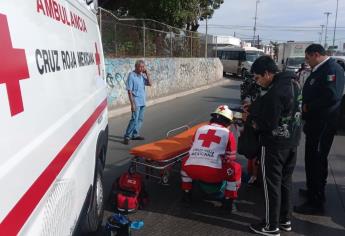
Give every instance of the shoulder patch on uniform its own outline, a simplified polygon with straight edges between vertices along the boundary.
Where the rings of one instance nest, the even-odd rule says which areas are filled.
[[[336,81],[336,75],[328,75],[327,77],[327,81],[332,82]]]

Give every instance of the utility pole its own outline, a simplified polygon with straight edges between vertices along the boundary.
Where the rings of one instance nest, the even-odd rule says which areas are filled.
[[[322,44],[323,32],[323,28],[324,30],[325,25],[320,25],[321,27],[321,34],[320,38],[321,36],[320,40],[320,44]]]
[[[327,49],[327,37],[328,23],[329,15],[332,13],[330,12],[326,12],[323,14],[325,14],[327,18],[326,22],[325,31],[325,40],[324,47],[326,51]]]
[[[258,4],[260,1],[261,0],[256,0],[256,7],[254,21],[254,25],[253,32],[254,30],[253,39],[253,46],[255,46],[256,31],[256,27],[257,15]]]
[[[319,42],[321,45],[322,39],[322,32],[318,32],[319,36]]]
[[[208,39],[207,41],[208,35],[208,16],[206,16],[206,30],[205,45],[205,58],[207,58],[207,45],[208,41],[207,43]]]
[[[335,43],[335,38],[336,32],[337,22],[338,10],[338,6],[339,0],[337,0],[336,8],[336,12],[335,21],[334,28],[333,41],[333,45],[332,43],[333,47],[334,49]]]
[[[260,44],[260,39],[258,34],[257,36],[257,48],[259,48]]]

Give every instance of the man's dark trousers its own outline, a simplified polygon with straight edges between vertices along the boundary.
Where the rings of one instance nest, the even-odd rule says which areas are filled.
[[[319,205],[323,203],[325,199],[325,186],[327,181],[328,171],[328,155],[330,151],[331,147],[336,131],[336,119],[322,120],[308,120],[304,126],[304,131],[306,135],[305,156],[306,184],[307,183],[308,200],[312,203]]]
[[[292,175],[296,164],[297,152],[297,147],[287,148],[278,148],[263,147],[261,155],[261,165],[263,178],[264,192],[265,196],[266,216],[265,223],[274,228],[279,227],[279,222],[291,221],[292,203]]]

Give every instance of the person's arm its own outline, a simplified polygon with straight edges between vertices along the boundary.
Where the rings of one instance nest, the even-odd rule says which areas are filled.
[[[148,72],[146,68],[145,69],[143,73],[145,74],[144,79],[145,77],[145,85],[148,86],[152,86],[152,81],[150,73]]]
[[[131,72],[128,76],[126,83],[126,87],[128,94],[129,99],[131,106],[131,111],[134,112],[136,111],[136,108],[132,92],[133,90],[133,78],[131,76]]]
[[[270,132],[278,127],[283,107],[281,99],[283,99],[275,92],[275,94],[271,94],[270,98],[266,99],[265,99],[264,103],[262,103],[260,111],[257,113],[251,115],[250,118],[252,121],[253,127],[260,132]]]
[[[337,82],[339,82],[344,79],[344,75],[342,73],[338,73],[334,72],[335,78],[331,77],[330,75],[326,75],[320,79],[322,79],[322,91],[320,95],[315,99],[306,104],[304,104],[303,111],[306,112],[312,112],[314,113],[331,107],[336,104],[338,100],[337,87]]]
[[[233,133],[231,132],[229,132],[229,138],[228,143],[226,148],[225,157],[226,162],[228,162],[232,160],[235,160],[236,158],[237,146],[235,137]]]
[[[136,111],[136,108],[135,103],[133,97],[132,91],[130,90],[126,90],[128,91],[128,95],[131,106],[131,111],[134,112]]]

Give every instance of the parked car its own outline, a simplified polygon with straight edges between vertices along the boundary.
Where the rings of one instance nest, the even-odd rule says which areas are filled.
[[[342,66],[342,67],[345,71],[345,56],[332,56],[332,58],[334,58],[338,64]]]

